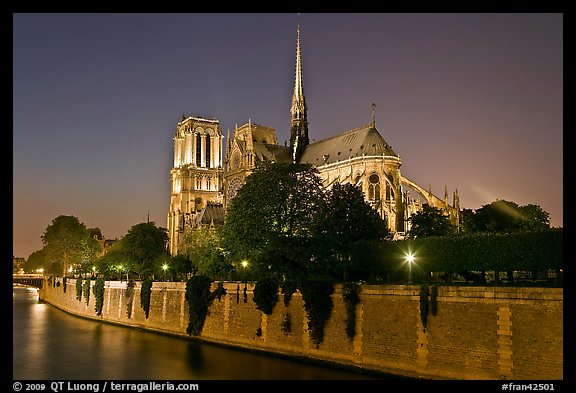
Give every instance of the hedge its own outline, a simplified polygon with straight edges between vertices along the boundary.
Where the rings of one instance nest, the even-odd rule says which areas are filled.
[[[420,270],[429,272],[434,271],[459,272],[464,271],[535,271],[558,270],[563,266],[563,228],[551,228],[542,231],[522,232],[505,234],[493,233],[483,233],[457,236],[420,238],[400,241],[358,241],[352,248],[351,257],[353,265],[365,271],[397,271],[405,261],[408,253],[415,255],[415,262]]]

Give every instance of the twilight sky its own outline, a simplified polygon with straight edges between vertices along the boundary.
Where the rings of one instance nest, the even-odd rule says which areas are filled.
[[[146,216],[164,228],[169,206],[174,129],[182,114],[218,118],[223,132],[250,121],[276,128],[279,143],[289,140],[290,108],[294,81],[297,14],[72,14],[13,14],[13,255],[27,258],[31,253],[42,248],[41,235],[58,215],[74,215],[89,227],[99,227],[106,238],[120,238],[134,225],[146,220]],[[307,100],[310,139],[318,140],[371,122],[371,102],[376,103],[376,128],[402,159],[402,174],[443,198],[446,185],[450,196],[457,187],[462,208],[476,209],[497,199],[539,205],[550,214],[551,225],[563,227],[563,14],[542,13],[318,14],[300,14],[304,92]]]

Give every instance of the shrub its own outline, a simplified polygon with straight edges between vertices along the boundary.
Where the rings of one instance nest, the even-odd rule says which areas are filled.
[[[334,286],[332,282],[328,281],[314,281],[310,280],[301,282],[300,287],[308,320],[308,325],[312,342],[318,347],[323,340],[324,336],[324,327],[330,316],[333,308],[333,304],[331,296],[334,291]]]
[[[257,304],[257,309],[268,315],[272,314],[273,307],[274,307],[278,299],[278,280],[271,278],[264,278],[257,281],[254,290],[253,301]]]
[[[102,311],[104,299],[104,292],[105,282],[103,278],[98,278],[95,283],[92,289],[93,293],[95,297],[95,310],[97,315],[100,316],[102,315]]]

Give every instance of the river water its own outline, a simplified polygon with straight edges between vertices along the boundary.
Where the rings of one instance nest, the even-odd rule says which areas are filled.
[[[39,302],[36,288],[13,286],[13,380],[225,380],[314,380],[318,379],[333,380],[382,379],[375,376],[282,358],[269,356],[202,343],[196,341],[75,317],[51,305]]]

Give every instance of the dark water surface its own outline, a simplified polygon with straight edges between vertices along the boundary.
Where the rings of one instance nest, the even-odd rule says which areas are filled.
[[[256,354],[197,342],[190,340],[75,317],[51,305],[39,302],[36,288],[13,286],[13,380],[41,379],[46,380],[70,379],[103,380],[129,379],[134,380],[193,380],[204,379],[231,380],[310,379],[340,380],[379,379],[374,376],[281,358]]]

